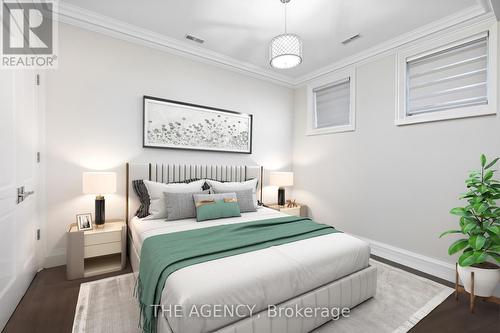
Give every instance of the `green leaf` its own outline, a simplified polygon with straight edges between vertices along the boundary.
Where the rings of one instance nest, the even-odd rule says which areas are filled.
[[[456,233],[462,233],[462,231],[460,230],[451,230],[444,232],[438,237],[440,238],[444,236],[444,235]]]
[[[490,240],[491,238],[494,243],[494,237],[497,236],[498,236],[498,235],[491,231],[487,229],[486,228],[486,233],[491,237]]]
[[[486,253],[498,262],[500,263],[500,255],[499,255],[496,253],[488,252]]]
[[[466,252],[462,254],[459,258],[458,262],[460,266],[465,267],[465,266],[469,266],[475,263],[474,252],[470,251],[471,252]]]
[[[497,252],[495,253],[500,253],[500,245],[494,245],[490,247],[489,246],[488,251]]]
[[[483,154],[482,153],[480,158],[481,164],[481,166],[484,168],[486,164],[486,156]]]
[[[466,216],[468,217],[463,217],[465,221],[474,223],[478,223],[479,222],[475,217],[471,216]]]
[[[486,238],[484,236],[480,235],[475,235],[471,237],[468,242],[471,247],[475,250],[477,250],[481,249],[486,242]]]
[[[473,255],[475,264],[479,264],[484,262],[487,260],[488,254],[484,251],[475,251]]]
[[[469,245],[469,244],[467,239],[460,239],[451,244],[448,250],[448,254],[451,255],[463,249],[467,246]]]
[[[486,181],[492,178],[494,173],[493,174],[493,170],[489,170],[485,173],[483,181]]]
[[[475,223],[469,223],[465,225],[463,229],[463,233],[467,234],[468,233],[477,227],[477,224]]]
[[[481,185],[479,188],[480,193],[483,194],[487,193],[491,190],[490,189],[489,187],[485,185]]]
[[[461,216],[467,217],[471,215],[470,213],[463,208],[461,207],[457,207],[450,210],[450,212],[451,214]]]
[[[500,235],[500,227],[493,225],[486,228],[486,229],[496,235]]]
[[[469,246],[468,246],[464,249],[463,250],[464,253],[469,251],[473,251],[473,249]]]
[[[464,217],[460,217],[459,224],[459,225],[462,230],[464,226],[467,222]]]
[[[486,165],[485,169],[487,169],[491,167],[496,164],[496,163],[500,158],[495,158],[494,160],[487,165]]]
[[[488,209],[488,205],[484,204],[485,203],[481,203],[476,205],[475,204],[474,209],[478,215],[482,214],[484,212]]]

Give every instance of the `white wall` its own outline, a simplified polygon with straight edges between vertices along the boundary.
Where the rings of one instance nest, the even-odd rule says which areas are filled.
[[[356,131],[318,136],[306,136],[306,87],[295,89],[294,107],[295,111],[293,163],[296,183],[294,189],[295,198],[309,206],[311,214],[317,221],[330,224],[341,230],[454,264],[456,258],[447,256],[447,249],[454,237],[438,239],[440,232],[457,227],[458,219],[448,214],[451,208],[462,205],[457,198],[465,189],[464,181],[469,170],[478,168],[480,154],[485,153],[489,158],[500,156],[500,115],[399,126],[394,126],[396,100],[396,57],[393,53],[356,67]]]
[[[48,72],[45,78],[46,102],[46,200],[47,204],[45,233],[47,266],[65,264],[65,234],[68,224],[74,223],[76,213],[93,212],[94,197],[81,195],[81,175],[84,170],[115,170],[119,172],[118,193],[106,197],[106,217],[112,219],[125,217],[124,162],[162,161],[182,163],[216,163],[237,165],[252,164],[261,165],[269,169],[288,169],[291,164],[293,93],[290,89],[233,72],[70,26],[61,23],[59,45],[59,69]],[[142,95],[148,95],[254,114],[253,155],[240,154],[149,149],[142,149]],[[273,201],[275,193],[269,190],[264,200]]]

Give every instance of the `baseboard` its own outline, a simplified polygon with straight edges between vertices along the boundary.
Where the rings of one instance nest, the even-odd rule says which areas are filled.
[[[352,235],[367,242],[371,245],[371,252],[372,254],[397,263],[437,277],[455,283],[455,265],[433,258],[380,242],[369,239],[360,236]]]
[[[49,256],[45,257],[43,268],[49,268],[64,265],[66,264],[66,254],[65,249],[61,249],[57,250],[54,250]]]

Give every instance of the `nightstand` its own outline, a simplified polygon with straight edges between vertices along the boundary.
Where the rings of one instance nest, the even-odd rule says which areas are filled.
[[[275,204],[271,205],[266,205],[264,206],[281,212],[289,215],[300,216],[306,216],[306,206],[299,204],[297,207],[289,208],[288,207]]]
[[[88,277],[121,270],[125,268],[126,258],[126,223],[121,220],[116,222],[107,222],[101,227],[86,231],[79,231],[76,224],[71,224],[67,233],[67,277],[69,280]]]

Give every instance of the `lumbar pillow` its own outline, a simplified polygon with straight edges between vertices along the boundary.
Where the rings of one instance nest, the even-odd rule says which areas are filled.
[[[166,220],[171,221],[196,217],[196,208],[194,203],[193,194],[208,194],[208,190],[205,191],[180,193],[163,192],[166,202],[167,217]]]
[[[258,179],[253,179],[242,182],[221,182],[208,179],[206,181],[211,188],[214,193],[228,193],[241,191],[251,189],[252,191],[253,200],[254,208],[257,209],[258,205],[256,192],[258,183]]]
[[[202,187],[205,181],[204,180],[200,180],[189,183],[173,183],[167,184],[145,180],[144,179],[144,183],[147,189],[150,198],[149,215],[146,219],[161,219],[167,217],[167,211],[166,202],[163,192],[175,193],[193,193],[202,191]]]
[[[194,194],[193,196],[196,208],[196,217],[198,222],[215,219],[231,217],[237,217],[241,216],[240,210],[237,198],[235,193],[223,193],[221,194]]]
[[[254,212],[257,210],[254,204],[254,197],[253,193],[254,193],[252,189],[246,189],[248,190],[233,191],[236,195],[240,209],[241,214],[242,213],[247,212]],[[214,193],[218,193],[215,189],[214,191],[213,189]]]

